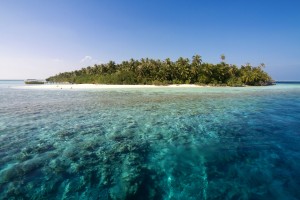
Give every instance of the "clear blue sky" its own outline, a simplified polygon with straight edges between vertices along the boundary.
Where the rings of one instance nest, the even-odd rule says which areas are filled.
[[[220,61],[220,55],[225,54],[227,63],[242,65],[248,62],[254,65],[264,62],[267,70],[276,80],[300,80],[300,1],[296,0],[186,0],[179,1],[173,0],[106,0],[0,0],[0,79],[7,79],[44,78],[57,73],[76,69],[97,63],[102,63],[112,60],[118,62],[132,58],[138,59],[144,57],[163,59],[169,57],[174,60],[181,56],[186,57],[191,57],[195,54],[200,54],[205,62],[216,63]]]

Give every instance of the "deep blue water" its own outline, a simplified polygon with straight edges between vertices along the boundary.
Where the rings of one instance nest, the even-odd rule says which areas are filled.
[[[0,82],[0,199],[156,199],[300,199],[300,84],[279,84],[275,86],[263,87],[229,88],[178,88],[85,90],[35,90],[15,88],[23,82]]]

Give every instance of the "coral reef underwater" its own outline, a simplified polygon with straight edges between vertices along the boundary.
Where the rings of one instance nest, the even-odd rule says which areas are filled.
[[[276,90],[219,88],[221,89],[167,89],[163,90],[151,89],[144,91],[139,90],[67,91],[34,91],[20,90],[17,95],[11,90],[4,90],[5,97],[11,96],[0,105],[0,199],[113,199],[278,199],[299,199],[300,173],[300,148],[299,141],[300,100],[295,98],[300,94],[300,90]]]

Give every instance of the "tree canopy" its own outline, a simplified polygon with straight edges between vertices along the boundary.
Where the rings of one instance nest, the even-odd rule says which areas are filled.
[[[221,86],[240,86],[249,85],[254,86],[269,85],[273,83],[272,78],[262,69],[266,66],[263,63],[255,67],[248,64],[238,67],[235,65],[225,63],[225,57],[222,53],[221,58],[222,62],[217,64],[203,63],[200,55],[194,55],[191,60],[187,58],[180,57],[175,61],[171,61],[168,57],[164,60],[144,58],[139,60],[131,59],[128,61],[124,61],[118,64],[113,61],[111,61],[105,64],[97,64],[74,71],[61,73],[46,79],[49,82],[65,82],[81,84],[83,83],[106,84],[153,84],[157,85],[180,84],[220,85]]]

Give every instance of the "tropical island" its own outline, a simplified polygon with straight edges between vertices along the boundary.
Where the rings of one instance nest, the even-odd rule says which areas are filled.
[[[172,61],[168,58],[164,60],[144,58],[139,60],[131,59],[128,61],[124,61],[118,64],[113,61],[111,61],[105,64],[98,64],[70,72],[66,72],[47,78],[45,81],[59,83],[65,82],[79,84],[108,84],[131,85],[159,85],[182,84],[210,85],[215,86],[261,86],[272,85],[274,82],[270,76],[263,70],[265,66],[263,63],[256,67],[252,66],[248,63],[239,67],[235,65],[225,63],[225,55],[221,55],[221,62],[217,64],[214,64],[202,62],[202,59],[200,55],[194,55],[191,60],[187,58],[180,57],[176,61]]]

